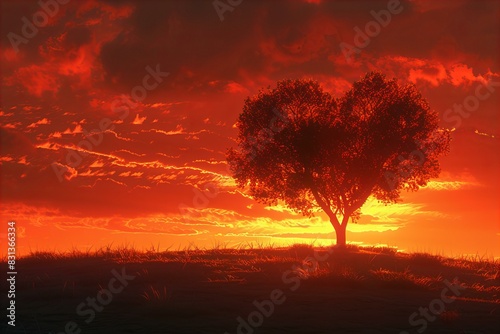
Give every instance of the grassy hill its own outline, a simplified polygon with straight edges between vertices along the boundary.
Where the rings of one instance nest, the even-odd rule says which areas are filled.
[[[16,328],[2,324],[8,333],[281,333],[500,333],[500,263],[475,259],[453,259],[425,254],[404,254],[385,248],[316,248],[306,245],[297,245],[287,248],[189,250],[168,252],[155,250],[140,252],[130,248],[104,249],[90,253],[75,252],[67,254],[34,253],[17,261],[16,302]]]

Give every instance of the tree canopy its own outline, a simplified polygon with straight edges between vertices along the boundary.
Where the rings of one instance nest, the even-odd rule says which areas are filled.
[[[402,190],[416,191],[432,178],[438,177],[440,170],[438,157],[448,152],[450,139],[449,132],[440,128],[438,114],[431,110],[427,102],[413,85],[400,85],[395,79],[389,80],[382,74],[372,71],[355,83],[342,97],[336,98],[324,91],[318,82],[311,80],[284,80],[278,82],[276,88],[263,89],[255,96],[247,98],[237,124],[239,130],[238,147],[229,149],[227,159],[232,173],[239,187],[248,187],[250,195],[260,202],[273,205],[281,201],[294,211],[310,216],[321,209],[327,214],[337,234],[337,244],[345,245],[345,230],[350,218],[355,222],[360,214],[360,209],[370,195],[387,204],[398,202]]]

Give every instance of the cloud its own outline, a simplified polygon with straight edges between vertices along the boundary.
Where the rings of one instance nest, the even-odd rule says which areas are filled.
[[[25,87],[30,93],[38,97],[41,97],[43,93],[47,92],[54,93],[58,92],[60,85],[57,77],[52,70],[42,66],[30,65],[19,69],[15,75],[15,77],[11,77],[9,81],[12,83],[19,83]]]
[[[70,128],[68,128],[61,134],[79,134],[83,132],[83,127],[79,124],[78,123],[72,131]]]
[[[225,90],[230,93],[234,93],[237,94],[239,93],[248,94],[249,92],[250,91],[243,86],[242,85],[235,82],[231,82],[226,85]]]
[[[60,171],[64,172],[63,177],[68,181],[69,181],[74,178],[77,177],[78,173],[76,169],[70,166],[66,165],[56,162],[53,163],[54,168]]]
[[[478,184],[474,182],[460,181],[430,181],[424,188],[424,189],[435,190],[457,190],[474,186],[477,186]]]
[[[43,118],[36,122],[34,122],[27,126],[27,128],[35,128],[39,125],[47,125],[51,123],[47,118]]]
[[[146,116],[142,117],[139,116],[139,114],[136,114],[136,116],[134,120],[133,119],[132,124],[136,125],[140,125],[143,124],[147,117]]]
[[[442,214],[438,212],[430,211],[425,210],[425,204],[409,203],[398,203],[390,205],[385,205],[370,197],[361,209],[361,214],[372,217],[371,222],[375,223],[392,224],[392,229],[403,226],[415,216],[421,216],[421,217],[429,215],[434,216],[441,216]]]
[[[474,133],[481,136],[489,137],[494,139],[495,137],[496,139],[495,135],[485,133],[478,131],[480,130],[475,130]]]
[[[286,213],[294,215],[298,215],[295,212],[284,205],[280,204],[276,205],[270,206],[267,206],[263,209],[268,210],[277,211],[282,213]]]

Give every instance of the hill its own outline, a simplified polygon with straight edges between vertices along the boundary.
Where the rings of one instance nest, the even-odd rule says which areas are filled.
[[[500,333],[500,263],[478,259],[453,259],[425,254],[404,254],[385,248],[316,248],[306,245],[295,245],[288,248],[190,250],[162,252],[155,250],[140,252],[130,248],[108,249],[85,253],[74,252],[69,254],[34,253],[17,261],[18,273],[16,283],[16,328],[2,324],[8,333],[254,333],[476,333],[492,334]]]

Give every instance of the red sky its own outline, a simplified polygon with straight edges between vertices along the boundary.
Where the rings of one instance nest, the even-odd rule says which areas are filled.
[[[109,244],[178,249],[193,245],[210,248],[218,244],[237,245],[251,243],[283,245],[299,243],[331,244],[335,234],[325,215],[309,219],[292,213],[283,206],[269,207],[259,204],[236,188],[225,163],[225,151],[236,144],[235,122],[247,97],[283,78],[310,78],[318,80],[325,89],[338,97],[368,71],[377,70],[404,83],[414,83],[441,117],[441,126],[454,130],[450,154],[442,160],[442,175],[416,193],[404,194],[402,203],[386,207],[371,200],[365,205],[360,223],[348,225],[348,241],[363,244],[385,244],[409,251],[426,251],[448,255],[476,254],[500,258],[499,177],[499,134],[500,76],[499,47],[500,3],[496,1],[401,1],[402,10],[348,62],[339,46],[341,42],[354,45],[355,27],[364,30],[367,23],[374,20],[370,12],[386,9],[389,1],[246,1],[224,13],[222,22],[211,1],[72,1],[60,6],[35,35],[12,47],[12,33],[22,36],[23,16],[30,21],[41,8],[37,1],[1,1],[1,47],[1,195],[2,247],[0,254],[5,254],[6,221],[17,221],[19,254],[37,250],[95,249]],[[84,134],[100,128],[89,147]],[[156,80],[144,78],[156,69],[163,73]],[[452,107],[466,103],[461,114]]]

